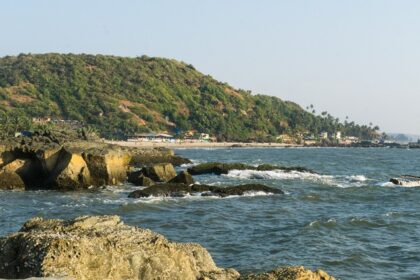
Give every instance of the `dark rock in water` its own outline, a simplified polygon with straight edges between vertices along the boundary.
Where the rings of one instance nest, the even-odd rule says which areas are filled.
[[[239,280],[335,280],[334,276],[331,276],[326,272],[322,270],[317,270],[314,272],[309,270],[302,266],[291,266],[289,267],[281,267],[269,272],[257,274],[242,275]]]
[[[281,190],[263,185],[259,184],[247,184],[245,185],[233,186],[229,187],[213,189],[212,191],[213,193],[222,197],[234,195],[243,195],[248,192],[261,192],[277,194],[283,194],[285,193]]]
[[[175,155],[173,155],[169,161],[169,163],[171,163],[175,166],[179,166],[183,164],[188,164],[192,163],[189,159],[185,158]]]
[[[420,187],[420,178],[419,176],[407,175],[403,175],[400,177],[392,178],[391,177],[390,182],[396,185],[404,186],[409,187]]]
[[[208,162],[210,163],[205,163],[199,164],[188,169],[188,172],[193,175],[210,174],[212,173],[217,175],[226,174],[231,170],[238,169],[236,170],[254,169],[255,167],[240,163],[228,163]]]
[[[183,197],[187,193],[191,194],[196,193],[204,193],[203,197],[204,196],[217,196],[224,197],[234,195],[243,195],[247,192],[261,192],[277,194],[281,194],[285,193],[282,190],[258,184],[251,184],[235,186],[223,187],[197,184],[191,185],[171,183],[163,183],[165,184],[160,184],[141,190],[137,190],[129,194],[129,198],[137,198],[154,196],[157,197],[179,197],[181,193]]]
[[[173,151],[169,149],[165,148],[142,149],[136,148],[127,148],[131,155],[130,165],[136,167],[142,167],[160,163],[170,163],[175,166],[179,166],[179,165],[191,163],[191,161],[185,158],[175,155]]]
[[[293,171],[310,173],[314,174],[316,173],[314,170],[307,168],[299,166],[283,167],[285,166],[278,166],[267,164],[261,164],[263,165],[259,165],[255,170],[262,171],[283,170],[281,171],[287,172],[291,172]]]
[[[177,175],[175,170],[172,164],[168,163],[163,163],[159,164],[156,164],[148,167],[144,167],[142,170],[144,176],[148,177],[155,181],[160,182],[166,182],[170,180],[175,177]]]
[[[128,179],[127,181],[137,186],[146,186],[148,187],[154,185],[155,183],[153,180],[145,176],[144,176],[142,171],[136,171],[128,173]]]
[[[188,185],[194,184],[194,181],[191,175],[186,171],[181,171],[177,176],[171,179],[168,183],[182,183]]]
[[[302,172],[313,173],[317,173],[310,169],[303,167],[295,166],[297,167],[286,167],[278,166],[267,164],[263,164],[256,167],[254,166],[241,163],[225,163],[211,162],[209,163],[205,163],[199,164],[188,169],[188,172],[193,175],[210,174],[217,174],[215,175],[227,174],[231,170],[255,170],[262,171],[281,170],[287,172],[295,171]]]

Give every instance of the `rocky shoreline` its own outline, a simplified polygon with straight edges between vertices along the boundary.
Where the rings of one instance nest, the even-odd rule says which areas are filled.
[[[47,137],[14,139],[0,142],[0,189],[28,190],[41,189],[66,190],[77,190],[108,185],[119,185],[127,180],[127,171],[131,168],[139,167],[161,162],[166,162],[178,165],[191,162],[188,160],[174,155],[173,151],[165,148],[151,148],[143,149],[122,147],[98,142],[78,141],[60,142],[54,141]]]
[[[45,277],[57,279],[176,279],[229,280],[301,279],[330,280],[334,278],[322,271],[313,272],[302,267],[279,268],[267,273],[242,275],[236,270],[217,267],[206,249],[197,244],[182,244],[169,241],[161,235],[147,230],[125,225],[118,216],[86,216],[67,221],[36,218],[27,221],[20,231],[0,238],[0,278],[17,279],[32,277]],[[196,184],[191,174],[225,174],[234,169],[271,170],[315,172],[302,167],[283,167],[267,165],[251,166],[239,163],[208,163],[197,165],[177,174],[174,167],[191,161],[175,155],[173,151],[165,148],[139,148],[125,147],[93,141],[59,140],[44,135],[32,138],[17,138],[0,142],[0,190],[35,190],[39,189],[69,191],[99,188],[108,185],[118,185],[127,182],[144,187],[129,194],[132,199],[152,196],[179,197],[192,194],[221,197],[243,195],[249,192],[261,192],[282,195],[282,190],[258,184],[231,186],[216,186]]]
[[[202,280],[269,280],[273,279],[296,280],[332,280],[336,279],[320,269],[314,272],[301,267],[289,267],[279,268],[267,273],[242,275],[234,269],[217,267],[208,251],[199,244],[171,242],[161,235],[145,229],[125,225],[118,216],[85,216],[70,220],[47,220],[40,218],[29,219],[18,232],[0,238],[0,278],[19,279],[33,277],[51,277],[65,279],[162,279],[187,280],[191,279]]]

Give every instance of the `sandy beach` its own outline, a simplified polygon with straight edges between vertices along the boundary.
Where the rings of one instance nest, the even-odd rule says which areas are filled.
[[[276,143],[252,143],[230,142],[163,142],[141,141],[132,142],[124,141],[105,141],[106,143],[113,144],[130,147],[163,147],[176,149],[177,148],[217,148],[240,147],[258,148],[277,147],[281,147],[285,148],[290,147],[302,147],[303,145],[292,144]]]

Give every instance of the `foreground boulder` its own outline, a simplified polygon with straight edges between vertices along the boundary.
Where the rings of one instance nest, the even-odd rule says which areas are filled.
[[[254,166],[241,163],[228,163],[210,162],[206,163],[199,164],[188,169],[188,172],[193,175],[212,174],[220,175],[225,174],[232,170],[253,170],[262,171],[281,170],[285,172],[290,172],[294,171],[312,173],[317,173],[310,169],[303,167],[298,166],[292,167],[286,167],[264,164],[258,166]]]
[[[171,183],[166,183],[164,184],[160,184],[147,188],[141,190],[137,190],[129,194],[129,198],[156,197],[182,197],[189,194],[194,194],[201,193],[202,196],[216,196],[223,197],[235,195],[243,195],[249,192],[262,192],[276,194],[281,194],[285,193],[282,190],[258,184],[250,184],[235,186],[223,187],[206,185],[196,184],[191,185]]]
[[[169,241],[162,236],[151,231],[125,225],[118,216],[94,216],[92,217],[81,217],[74,220],[65,221],[59,220],[45,220],[41,218],[35,218],[27,221],[19,232],[0,238],[0,278],[55,277],[67,277],[81,279],[175,279],[181,280],[196,279],[210,279],[231,280],[239,278],[239,273],[232,269],[222,269],[217,267],[206,249],[197,244],[182,244]]]
[[[290,267],[282,267],[266,273],[256,274],[251,274],[246,276],[242,276],[239,280],[335,280],[335,278],[331,276],[323,270],[317,270],[314,272],[310,270],[306,269],[302,266],[292,266]]]
[[[155,181],[160,182],[166,182],[177,176],[176,172],[172,164],[168,163],[162,163],[160,164],[155,164],[151,166],[145,167],[142,170],[143,175]]]

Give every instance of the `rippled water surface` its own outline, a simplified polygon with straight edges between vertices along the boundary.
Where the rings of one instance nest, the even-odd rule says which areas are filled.
[[[234,171],[222,176],[206,175],[194,177],[201,183],[228,185],[256,182],[283,189],[286,195],[274,195],[250,194],[244,197],[215,198],[194,196],[172,199],[127,199],[127,193],[137,188],[132,186],[109,187],[99,192],[64,193],[43,191],[27,192],[0,192],[0,235],[18,230],[23,222],[33,216],[42,216],[50,218],[69,218],[89,214],[118,214],[129,224],[152,229],[175,241],[198,242],[208,249],[219,266],[233,267],[241,271],[253,271],[268,270],[280,265],[304,265],[311,268],[322,268],[341,279],[420,279],[420,187],[396,187],[387,183],[390,177],[401,174],[420,174],[420,150],[380,149],[306,148],[274,149],[212,149],[178,150],[178,154],[192,159],[195,163],[208,161],[239,162],[254,164],[268,163],[287,166],[298,165],[314,169],[319,175],[280,172]]]

